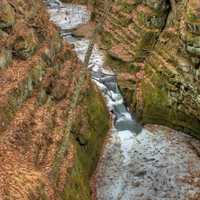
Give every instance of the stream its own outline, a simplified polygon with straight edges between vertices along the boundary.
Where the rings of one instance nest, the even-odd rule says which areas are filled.
[[[113,116],[113,126],[104,147],[95,175],[95,190],[94,195],[97,200],[190,200],[195,200],[200,193],[200,146],[199,141],[186,134],[163,127],[154,125],[143,128],[134,120],[134,116],[128,111],[124,104],[123,98],[119,90],[115,74],[104,64],[104,53],[95,45],[90,61],[89,68],[91,73],[91,77],[94,82],[99,88],[104,96],[109,110]],[[82,24],[87,23],[90,19],[90,13],[85,6],[72,4],[64,4],[57,0],[48,0],[46,2],[50,16],[52,21],[60,27],[63,38],[69,43],[74,45],[74,48],[80,60],[83,61],[89,44],[89,40],[85,38],[77,38],[73,36],[71,30]]]

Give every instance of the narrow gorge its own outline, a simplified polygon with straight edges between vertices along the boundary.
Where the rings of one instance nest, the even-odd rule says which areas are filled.
[[[200,0],[61,0],[0,0],[0,108],[0,200],[188,200],[200,200],[200,37]],[[85,65],[90,47],[92,51],[88,66]]]

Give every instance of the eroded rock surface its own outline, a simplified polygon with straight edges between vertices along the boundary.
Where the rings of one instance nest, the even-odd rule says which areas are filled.
[[[112,68],[116,70],[119,76],[119,83],[127,102],[130,106],[132,110],[136,112],[138,117],[144,124],[148,123],[152,123],[165,125],[199,136],[200,132],[200,106],[199,97],[200,93],[199,80],[200,57],[199,38],[200,33],[199,26],[200,12],[199,14],[200,5],[198,0],[181,0],[175,1],[175,12],[171,9],[170,1],[164,0],[148,1],[150,0],[132,1],[124,0],[126,1],[115,1],[105,23],[102,35],[102,40],[109,54],[107,62]],[[104,10],[104,1],[100,1],[96,0],[93,4],[93,9],[97,22]]]
[[[90,61],[89,68],[91,72],[91,76],[94,81],[99,87],[106,99],[107,105],[113,116],[113,127],[106,141],[101,158],[94,179],[94,198],[101,200],[130,200],[134,199],[139,200],[162,200],[174,200],[178,199],[183,200],[199,199],[199,173],[200,169],[199,160],[199,141],[183,133],[159,126],[154,126],[140,127],[128,111],[124,104],[123,99],[117,85],[116,78],[112,72],[105,70],[107,67],[104,61],[104,54],[96,44]],[[75,38],[70,33],[65,31],[65,23],[67,27],[74,18],[73,12],[76,13],[77,22],[88,22],[80,19],[87,19],[87,15],[84,7],[78,5],[64,4],[61,7],[51,8],[52,18],[56,23],[60,24],[64,38],[73,44],[75,50],[80,59],[83,61],[89,42],[87,38]],[[121,77],[137,79],[142,78],[140,74],[132,75],[125,73]],[[59,18],[66,13],[70,13],[64,22],[60,23]],[[79,141],[82,144],[86,142],[80,138]],[[67,12],[55,12],[61,10]],[[57,13],[57,17],[53,13]]]

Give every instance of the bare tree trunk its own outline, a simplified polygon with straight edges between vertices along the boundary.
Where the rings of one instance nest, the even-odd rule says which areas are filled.
[[[88,73],[88,70],[87,70],[94,46],[97,34],[101,31],[104,22],[112,6],[112,0],[105,0],[104,8],[104,12],[100,20],[95,29],[89,44],[88,49],[86,53],[84,61],[84,65],[81,70],[80,73],[79,77],[80,77],[76,84],[74,92],[72,97],[72,101],[71,105],[69,109],[69,113],[68,118],[66,122],[63,135],[62,142],[56,154],[52,171],[52,177],[55,182],[57,182],[58,181],[59,169],[66,153],[68,148],[69,144],[70,133],[74,122],[75,112],[76,107],[80,96],[81,91],[85,83],[86,77]]]
[[[170,3],[173,14],[176,16],[176,1],[174,0],[170,0]]]

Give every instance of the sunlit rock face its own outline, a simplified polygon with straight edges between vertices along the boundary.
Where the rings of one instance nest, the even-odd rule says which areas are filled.
[[[107,106],[111,112],[113,117],[113,125],[105,143],[101,158],[94,176],[93,189],[93,193],[94,199],[101,200],[115,200],[119,199],[124,200],[145,200],[149,199],[159,200],[163,199],[170,200],[180,199],[181,200],[194,200],[199,198],[199,180],[198,176],[200,167],[198,154],[199,144],[198,140],[179,132],[160,126],[148,126],[144,128],[138,125],[135,119],[124,105],[124,102],[117,85],[117,81],[112,71],[105,70],[108,68],[104,62],[105,57],[103,52],[99,47],[96,43],[89,64],[89,68],[91,73],[91,77],[97,85],[105,97]],[[80,36],[77,38],[65,28],[71,29],[75,28],[76,24],[88,22],[88,12],[83,6],[71,4],[63,4],[55,8],[52,3],[49,10],[52,20],[59,25],[62,30],[61,33],[65,39],[71,43],[80,60],[84,61],[85,54],[88,48],[89,40]],[[79,141],[83,145],[85,142],[80,136]],[[78,31],[86,29],[78,28]],[[76,196],[79,196],[79,191]],[[80,27],[87,27],[88,25]]]
[[[104,26],[104,39],[106,43],[107,47],[112,49],[113,46],[119,46],[132,56],[132,60],[143,60],[148,52],[152,47],[158,37],[161,30],[165,24],[169,9],[169,5],[164,1],[147,1],[116,1],[113,5],[112,9],[108,16],[107,20]],[[103,12],[103,7],[104,5],[102,1],[97,1],[97,5],[95,10],[97,18],[100,17]],[[119,54],[119,60],[123,60],[123,56],[121,59]]]
[[[200,76],[200,21],[200,6],[199,1],[195,0],[183,1],[184,0],[175,1],[176,5],[174,13],[169,1],[165,0],[160,1],[156,0],[139,0],[131,1],[125,0],[123,1],[115,1],[104,25],[104,29],[102,35],[102,48],[108,51],[107,63],[118,73],[119,84],[127,103],[134,112],[136,112],[138,117],[144,124],[149,123],[163,124],[192,134],[199,135],[200,125],[200,88],[199,84]],[[104,1],[98,1],[93,2],[93,9],[97,22],[103,12]]]

